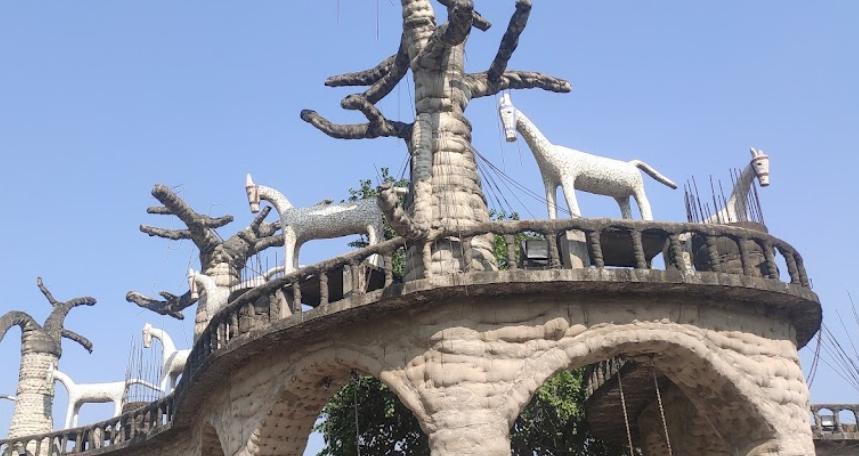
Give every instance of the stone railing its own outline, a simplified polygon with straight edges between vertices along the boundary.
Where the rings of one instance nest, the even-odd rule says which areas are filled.
[[[587,396],[589,397],[607,381],[617,375],[620,370],[626,363],[622,358],[610,358],[588,366],[586,370],[587,390]]]
[[[848,438],[854,440],[859,440],[859,430],[856,423],[859,423],[859,404],[814,404],[811,408],[813,419],[813,431],[816,438],[824,438],[828,437],[841,438]],[[843,423],[841,419],[841,412],[849,412],[852,416],[852,423]]]
[[[51,454],[77,454],[104,447],[130,444],[147,439],[173,427],[175,405],[180,404],[191,383],[203,372],[216,353],[238,338],[247,339],[272,322],[301,312],[302,286],[312,279],[318,284],[319,307],[328,304],[331,293],[329,281],[333,274],[349,271],[351,278],[350,293],[340,294],[345,298],[359,296],[367,292],[366,265],[374,254],[383,259],[383,288],[394,284],[393,260],[398,251],[409,249],[423,253],[418,260],[423,262],[424,279],[432,278],[430,249],[432,244],[443,239],[454,239],[462,245],[462,260],[466,273],[471,272],[472,256],[471,241],[476,237],[486,235],[501,236],[506,269],[519,269],[523,255],[523,238],[544,240],[545,252],[540,268],[557,269],[576,269],[575,263],[567,261],[569,254],[558,241],[575,238],[586,257],[577,267],[651,269],[654,255],[662,254],[666,268],[694,274],[698,271],[738,274],[780,281],[776,252],[783,258],[791,284],[809,289],[809,283],[801,257],[792,246],[766,233],[730,226],[607,219],[567,219],[492,222],[451,232],[434,231],[426,239],[412,241],[396,238],[309,266],[271,280],[240,295],[214,317],[195,343],[174,395],[119,417],[89,426],[36,436],[0,441],[0,455],[14,454],[16,448],[34,449],[50,444]],[[726,268],[725,253],[734,253],[733,267]],[[698,252],[691,252],[688,239],[699,246]]]
[[[114,418],[78,428],[62,430],[47,434],[4,440],[0,440],[0,456],[38,455],[54,456],[76,454],[109,447],[124,447],[149,438],[172,427],[174,412],[174,402],[172,394],[157,401]]]

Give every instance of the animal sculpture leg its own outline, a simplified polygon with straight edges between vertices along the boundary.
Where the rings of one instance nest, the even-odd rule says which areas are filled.
[[[635,189],[634,193],[634,197],[639,208],[643,220],[653,220],[653,218],[650,204],[642,187]]]
[[[162,375],[162,379],[160,384],[160,388],[166,396],[168,394],[167,385],[168,385],[168,381],[170,378],[170,374],[168,373]]]
[[[74,406],[71,427],[77,427],[78,423],[79,411],[82,404],[78,403],[77,402]]]
[[[575,179],[570,177],[562,178],[561,186],[570,212],[573,217],[580,217],[581,215],[577,200],[575,193]]]
[[[373,245],[379,242],[379,238],[382,234],[383,229],[380,225],[378,226],[375,224],[371,224],[366,226],[368,238],[368,245]],[[374,254],[368,258],[368,262],[373,265],[378,267],[382,267],[380,254]]]
[[[302,245],[301,243],[296,243],[294,247],[294,257],[293,261],[294,263],[293,265],[294,269],[292,270],[296,270],[300,268],[299,258],[300,256],[300,252]]]
[[[114,401],[115,410],[114,413],[114,417],[118,416],[122,414],[122,401],[120,400],[118,401]]]
[[[70,429],[73,418],[77,419],[76,418],[76,405],[73,398],[69,398],[69,403],[66,416],[65,423],[65,428]]]
[[[557,209],[556,200],[557,184],[544,179],[545,192],[547,205],[548,214],[548,218],[551,220],[557,219]]]
[[[621,197],[615,198],[620,207],[621,213],[623,219],[632,219],[632,214],[629,196]]]
[[[284,230],[284,274],[287,274],[295,270],[297,265],[296,243],[296,239],[295,234],[292,228],[286,227]]]

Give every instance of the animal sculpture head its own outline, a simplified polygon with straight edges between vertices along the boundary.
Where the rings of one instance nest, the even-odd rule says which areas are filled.
[[[509,142],[513,142],[517,140],[516,125],[517,121],[516,119],[517,113],[516,109],[513,105],[508,93],[504,93],[498,101],[498,109],[500,118],[504,129],[506,141]]]
[[[148,349],[151,345],[152,340],[151,331],[152,327],[150,323],[146,323],[142,330],[143,342],[143,346]]]
[[[761,187],[765,187],[769,185],[769,157],[761,151],[751,147],[750,151],[752,156],[751,164],[761,186]]]
[[[196,279],[198,273],[192,268],[189,268],[187,277],[189,286],[190,295],[191,299],[199,299],[199,294]]]
[[[249,205],[252,213],[258,213],[260,204],[259,186],[254,183],[252,179],[251,174],[247,174],[246,179],[246,190],[248,198]]]

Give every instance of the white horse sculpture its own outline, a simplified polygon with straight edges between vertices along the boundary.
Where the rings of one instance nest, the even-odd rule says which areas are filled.
[[[148,322],[143,329],[143,344],[145,348],[150,348],[153,337],[160,340],[162,345],[162,361],[160,390],[167,394],[168,378],[170,381],[170,390],[175,389],[178,377],[182,374],[191,349],[177,350],[170,336],[164,331],[160,329],[152,327]]]
[[[257,214],[261,200],[269,201],[279,215],[284,235],[284,273],[290,273],[298,268],[299,251],[303,243],[312,239],[326,239],[356,234],[366,234],[370,245],[376,244],[383,233],[383,218],[381,210],[374,199],[335,204],[322,203],[309,207],[297,208],[292,205],[283,194],[273,188],[255,184],[248,173],[246,180],[246,189],[251,212]]]
[[[634,160],[627,162],[593,155],[565,147],[552,144],[527,117],[514,107],[508,94],[504,94],[499,100],[498,111],[504,127],[507,141],[512,142],[516,140],[516,130],[520,132],[525,139],[537,162],[541,173],[545,189],[549,219],[557,219],[555,198],[558,186],[561,186],[569,209],[572,215],[576,217],[581,216],[575,193],[576,189],[591,193],[614,197],[619,204],[623,218],[632,219],[629,197],[633,196],[638,204],[643,220],[652,220],[652,211],[644,190],[643,182],[639,168],[661,183],[676,190],[676,184],[642,161]]]
[[[206,275],[189,268],[188,275],[189,287],[192,299],[199,299],[197,314],[195,321],[195,330],[194,328],[195,341],[204,330],[214,316],[227,305],[230,292],[230,287],[221,287],[217,286],[214,280]],[[203,288],[204,293],[202,298],[199,293],[199,287]]]
[[[708,223],[723,224],[742,221],[748,217],[748,209],[749,193],[756,177],[763,188],[769,186],[769,157],[761,151],[754,148],[750,148],[752,159],[741,172],[739,178],[735,183],[730,196],[724,207],[716,213],[704,220],[703,223]]]
[[[115,407],[113,416],[119,416],[122,411],[122,407],[126,394],[127,386],[134,384],[139,384],[157,391],[163,391],[157,386],[143,380],[137,379],[104,383],[78,384],[72,381],[68,375],[58,370],[51,364],[48,371],[48,382],[60,381],[68,392],[68,406],[65,423],[65,428],[76,427],[80,408],[85,403],[100,403],[113,402]]]

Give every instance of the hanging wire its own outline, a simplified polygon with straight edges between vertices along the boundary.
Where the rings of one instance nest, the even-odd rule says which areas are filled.
[[[361,456],[360,445],[360,433],[359,429],[358,406],[358,390],[361,384],[360,382],[360,378],[355,371],[351,371],[350,375],[352,380],[355,384],[353,390],[353,402],[355,422],[356,438],[356,448],[357,456]]]
[[[630,452],[630,456],[634,456],[634,452],[631,432],[628,415],[623,387],[622,382],[621,370],[619,368],[617,373],[621,402],[624,419]]]
[[[651,354],[650,361],[650,367],[653,378],[656,391],[656,395],[661,417],[665,438],[666,445],[669,456],[673,456],[673,454],[670,442],[665,414],[656,372],[655,366],[653,361],[653,357]]]

